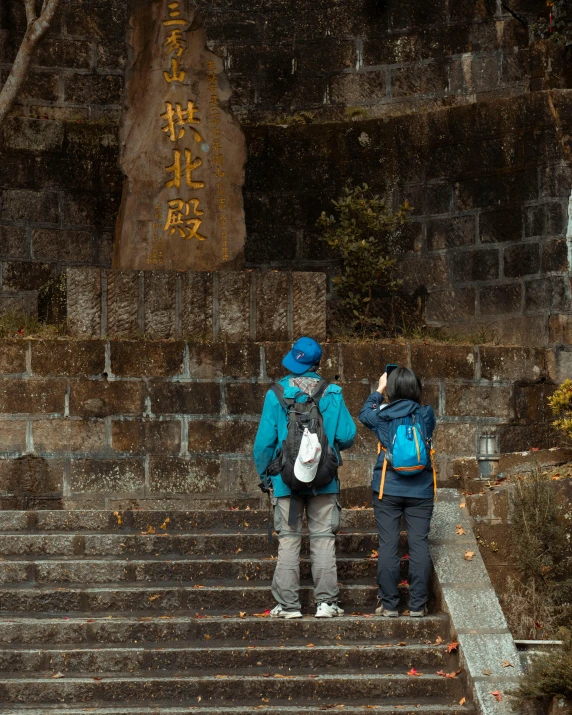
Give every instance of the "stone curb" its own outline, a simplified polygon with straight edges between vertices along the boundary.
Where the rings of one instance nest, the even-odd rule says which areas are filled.
[[[436,577],[436,588],[443,610],[450,615],[453,635],[459,642],[461,663],[465,670],[469,687],[477,710],[482,715],[512,715],[510,692],[514,690],[522,673],[519,655],[478,548],[467,509],[460,506],[464,499],[457,489],[440,489],[435,507],[429,539],[430,549]],[[493,690],[502,693],[502,700],[498,702],[492,694]],[[465,552],[474,552],[470,561],[465,558]],[[465,533],[458,534],[456,527],[460,525]]]

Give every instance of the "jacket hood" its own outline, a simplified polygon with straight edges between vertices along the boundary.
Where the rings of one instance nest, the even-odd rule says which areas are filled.
[[[378,414],[380,419],[389,420],[387,421],[397,418],[402,418],[410,415],[420,407],[419,403],[409,400],[402,399],[404,400],[398,400],[382,407]]]

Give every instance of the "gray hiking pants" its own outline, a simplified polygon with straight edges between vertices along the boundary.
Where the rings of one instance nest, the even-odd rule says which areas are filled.
[[[278,559],[272,585],[272,592],[275,599],[285,610],[300,610],[299,592],[300,586],[300,551],[302,535],[302,523],[304,508],[306,512],[309,531],[311,564],[314,587],[314,598],[316,603],[337,601],[339,593],[335,552],[335,535],[339,529],[341,508],[335,493],[296,498],[301,501],[295,527],[287,525],[290,505],[290,497],[274,498],[274,527],[279,539]]]

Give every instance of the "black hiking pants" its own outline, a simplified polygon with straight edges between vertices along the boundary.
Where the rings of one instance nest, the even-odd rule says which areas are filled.
[[[433,498],[425,499],[392,496],[385,493],[380,501],[378,497],[378,493],[373,492],[373,505],[378,535],[378,571],[377,575],[378,595],[386,610],[397,611],[399,603],[400,559],[398,553],[401,517],[405,516],[409,548],[409,609],[415,611],[421,611],[427,603],[429,594],[429,580],[431,572],[431,563],[428,542],[430,524],[434,503]]]

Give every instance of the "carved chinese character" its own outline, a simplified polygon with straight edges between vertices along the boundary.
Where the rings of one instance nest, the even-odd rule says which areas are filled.
[[[175,53],[179,57],[181,56],[186,46],[186,41],[183,37],[182,33],[180,29],[173,29],[167,37],[164,44],[167,48],[170,53]]]
[[[171,58],[171,64],[170,75],[168,70],[163,71],[165,79],[168,83],[177,82],[183,82],[187,73],[183,69],[179,70],[179,66],[177,58]]]
[[[176,103],[174,108],[172,102],[165,102],[166,112],[160,116],[168,123],[161,130],[168,134],[172,142],[183,137],[185,133],[185,124],[192,125],[200,124],[200,120],[195,118],[195,113],[197,109],[192,101],[188,101],[186,110],[182,110],[182,104]],[[201,142],[202,138],[198,131],[192,126],[189,127],[196,142]],[[179,127],[178,134],[175,129],[175,126]]]
[[[205,184],[201,181],[194,181],[192,177],[192,172],[203,164],[202,159],[198,157],[192,160],[192,154],[189,149],[185,149],[185,179],[187,187],[195,189],[204,188]],[[166,172],[174,174],[173,179],[165,183],[166,188],[171,188],[173,187],[180,188],[182,175],[181,166],[181,154],[180,150],[174,150],[174,162],[171,166],[166,168]]]
[[[198,209],[199,203],[199,199],[191,199],[187,202],[180,199],[176,199],[168,202],[168,214],[164,229],[172,236],[177,230],[181,238],[188,240],[195,238],[198,240],[206,240],[206,237],[198,233],[200,227],[202,222],[200,218],[188,218],[192,211],[194,216],[203,216],[205,212]]]

